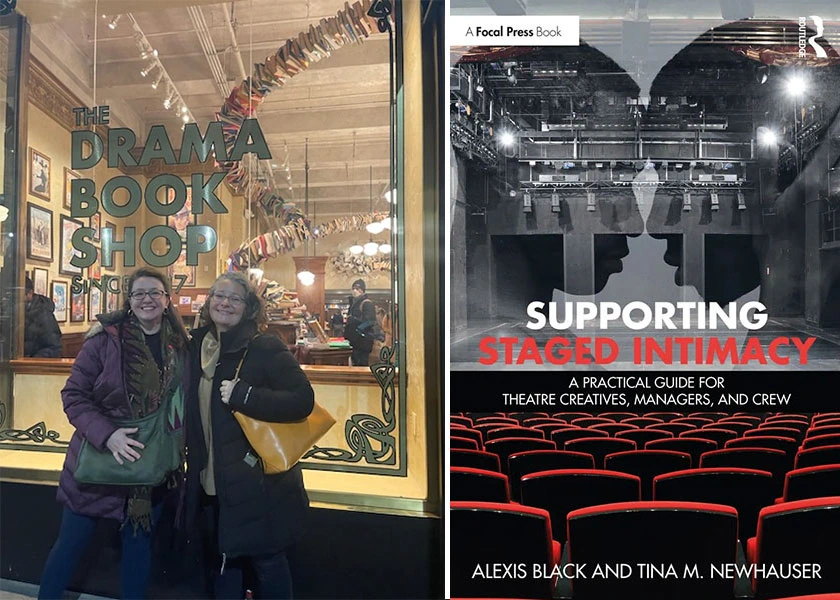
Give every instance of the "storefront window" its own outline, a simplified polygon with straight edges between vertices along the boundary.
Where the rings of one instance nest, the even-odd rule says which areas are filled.
[[[6,252],[2,271],[3,321],[0,347],[9,376],[4,393],[0,446],[63,452],[73,431],[61,409],[60,390],[96,316],[123,307],[125,277],[140,265],[158,268],[172,278],[172,302],[189,328],[198,325],[198,314],[217,275],[229,270],[246,271],[263,291],[269,307],[269,331],[285,339],[315,386],[317,396],[339,422],[305,459],[311,470],[407,476],[406,370],[400,368],[400,331],[396,303],[401,247],[400,120],[401,21],[388,2],[329,2],[320,4],[187,2],[177,0],[165,4],[135,5],[133,13],[93,12],[93,2],[69,10],[21,0],[18,7],[31,30],[31,40],[21,61],[11,51],[14,35],[3,39],[0,60],[28,74],[26,109],[17,114],[7,98],[4,234],[23,231],[18,271],[11,270],[15,252]],[[39,358],[11,342],[12,323],[23,325],[22,288],[27,277],[57,322],[62,334],[57,358]],[[21,173],[10,172],[9,151],[26,154]],[[20,140],[9,134],[20,123]],[[13,76],[1,83],[11,91]]]

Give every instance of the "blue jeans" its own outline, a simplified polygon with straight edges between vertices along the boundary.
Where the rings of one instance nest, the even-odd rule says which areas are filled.
[[[75,571],[80,558],[92,539],[99,519],[75,513],[65,506],[58,537],[48,557],[41,578],[38,600],[56,600],[61,598]],[[150,539],[151,534],[139,527],[136,536],[132,525],[128,523],[121,530],[122,548],[121,571],[122,592],[121,597],[126,600],[141,600],[146,598],[151,561]],[[153,529],[159,520],[163,509],[163,502],[159,502],[153,509]]]

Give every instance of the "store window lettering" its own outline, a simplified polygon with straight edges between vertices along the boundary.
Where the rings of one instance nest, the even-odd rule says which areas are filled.
[[[139,160],[131,154],[137,140],[136,134],[129,128],[109,128],[107,134],[107,163],[109,168],[117,168],[121,162],[125,167],[148,166],[154,160],[161,160],[167,165],[186,165],[191,163],[193,155],[202,163],[211,158],[223,162],[238,161],[251,152],[261,159],[272,159],[258,120],[245,119],[228,152],[220,122],[210,122],[203,137],[195,122],[184,126],[180,152],[177,159],[165,127],[158,125],[151,126]],[[97,198],[97,184],[90,178],[74,179],[71,183],[71,218],[90,217],[99,213],[100,207],[110,216],[121,218],[134,215],[144,202],[149,212],[160,217],[174,215],[183,208],[187,200],[188,186],[181,178],[171,174],[161,174],[152,178],[143,190],[138,180],[126,175],[113,176],[102,187]],[[186,237],[183,241],[177,231],[165,224],[148,228],[139,239],[139,253],[144,262],[157,268],[174,264],[185,247],[187,266],[197,266],[199,253],[208,253],[216,247],[217,237],[215,230],[207,225],[191,225],[186,228]],[[82,227],[73,234],[72,245],[77,252],[70,261],[77,268],[89,267],[100,260],[105,268],[114,266],[115,253],[124,252],[123,266],[136,266],[137,236],[135,227],[124,227],[122,239],[117,239],[115,229],[104,227],[101,232],[101,251],[93,244],[95,233],[94,228]],[[191,212],[196,215],[203,214],[205,203],[212,214],[225,214],[229,211],[214,192],[224,180],[224,173],[213,173],[206,181],[204,173],[192,173],[189,188],[193,199]],[[72,156],[71,168],[81,170],[94,168],[105,155],[104,141],[97,131],[77,130],[71,133]],[[110,106],[102,106],[91,109],[83,107],[73,108],[77,126],[93,124],[107,125],[110,121]],[[165,204],[157,199],[161,187],[174,191],[174,198]],[[168,248],[162,255],[153,250],[154,241],[161,238],[167,241]],[[118,189],[128,196],[127,202],[119,203],[114,198]],[[80,277],[76,277],[73,284],[81,289]]]

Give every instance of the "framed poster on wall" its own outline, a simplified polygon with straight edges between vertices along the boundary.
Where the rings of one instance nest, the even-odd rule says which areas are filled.
[[[51,296],[55,306],[54,313],[56,320],[61,323],[68,321],[68,282],[64,281],[54,280],[51,284]]]
[[[71,291],[71,299],[70,322],[81,322],[85,321],[85,293],[81,291],[77,293]]]
[[[102,291],[98,288],[91,286],[89,290],[88,305],[88,318],[90,321],[94,321],[97,315],[102,313]]]
[[[85,226],[81,221],[60,215],[60,256],[59,273],[67,275],[73,275],[82,274],[82,268],[71,265],[71,261],[74,255],[79,254],[74,248],[72,244],[72,238],[75,231]]]
[[[53,212],[34,204],[30,203],[27,206],[28,240],[27,249],[27,258],[49,262],[53,262]]]
[[[63,202],[63,207],[69,209],[71,208],[71,182],[81,178],[80,174],[66,167],[64,169],[64,179]]]
[[[34,149],[30,147],[29,189],[29,193],[45,200],[50,201],[50,195],[51,173],[50,158]]]
[[[34,293],[44,296],[48,296],[48,273],[47,269],[39,268],[34,268],[32,278],[34,286]]]

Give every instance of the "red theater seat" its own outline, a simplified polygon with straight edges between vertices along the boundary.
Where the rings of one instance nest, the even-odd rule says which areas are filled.
[[[823,425],[821,424],[817,426],[813,426],[806,431],[806,438],[810,438],[825,435],[835,435],[840,434],[840,425]]]
[[[574,429],[554,430],[550,435],[551,439],[560,449],[564,448],[566,442],[576,439],[595,437],[609,437],[609,433],[592,429],[580,428]]]
[[[727,441],[738,437],[738,432],[722,428],[703,428],[684,432],[679,435],[680,438],[687,437],[710,440],[715,442],[721,448]]]
[[[831,496],[840,496],[840,464],[802,468],[788,472],[785,479],[784,490],[782,501],[786,502]]]
[[[522,425],[526,427],[533,427],[537,425],[551,424],[562,425],[567,425],[563,420],[547,417],[541,417],[537,418],[533,418],[522,421]]]
[[[561,419],[567,422],[571,423],[572,420],[579,418],[586,418],[594,416],[590,413],[574,412],[559,412],[551,415],[552,417]]]
[[[813,437],[809,437],[804,440],[801,447],[804,449],[829,446],[840,445],[840,434],[832,434],[830,435],[821,435]]]
[[[579,429],[575,426],[568,424],[554,423],[548,424],[541,424],[529,426],[533,429],[538,430],[544,432],[546,439],[549,439],[551,432],[558,430],[565,429]]]
[[[492,430],[499,429],[507,427],[519,427],[518,423],[510,423],[504,422],[500,423],[496,422],[486,422],[473,425],[472,429],[480,432],[482,436],[485,441],[487,440],[487,432]]]
[[[552,526],[547,511],[522,505],[473,502],[451,502],[449,511],[450,521],[450,592],[453,597],[551,598],[555,582],[551,579],[534,578],[530,570],[525,577],[496,577],[476,576],[477,564],[485,569],[490,565],[526,565],[529,571],[533,565],[546,565],[549,570],[560,562],[560,545],[552,540]]]
[[[628,424],[635,425],[640,428],[651,427],[656,427],[657,425],[665,423],[665,419],[649,417],[645,417],[635,416],[637,417],[628,418],[621,421],[622,424]]]
[[[715,421],[714,419],[702,417],[684,417],[670,421],[673,423],[681,423],[691,425],[695,428],[699,428],[705,424],[714,423]]]
[[[724,448],[765,448],[781,450],[785,452],[789,459],[789,465],[792,466],[798,446],[797,440],[791,438],[772,436],[755,436],[753,437],[745,437],[732,440],[725,443]]]
[[[700,468],[717,468],[730,467],[752,469],[770,472],[774,477],[774,494],[777,496],[781,494],[785,474],[789,467],[789,458],[784,451],[767,448],[730,448],[704,453],[701,457]]]
[[[778,504],[763,509],[759,516],[757,537],[749,540],[747,547],[747,559],[754,564],[773,565],[819,565],[819,578],[813,577],[814,571],[809,572],[813,578],[775,576],[771,573],[763,577],[758,572],[754,578],[754,591],[757,600],[783,597],[795,594],[814,594],[840,591],[840,555],[837,551],[837,541],[840,537],[840,497],[826,497]]]
[[[522,438],[545,439],[544,432],[534,429],[522,427],[502,427],[497,429],[490,429],[485,432],[485,440],[490,441],[496,439],[517,437],[518,438]]]
[[[749,469],[735,468],[702,468],[669,473],[657,476],[654,480],[654,499],[658,500],[701,502],[731,506],[739,512],[739,539],[744,540],[755,535],[758,516],[761,509],[772,504],[775,498],[777,489],[772,472]]]
[[[509,424],[515,426],[519,426],[519,421],[509,417],[489,416],[487,417],[482,417],[474,420],[474,425],[485,424],[497,424]]]
[[[700,457],[704,452],[715,450],[719,447],[716,442],[704,439],[687,437],[683,438],[665,439],[652,441],[646,443],[644,449],[659,450],[670,450],[687,453],[692,456],[692,466],[699,465]]]
[[[472,427],[473,423],[471,419],[467,417],[465,417],[454,415],[450,415],[450,424],[458,424],[463,425],[467,427]]]
[[[511,497],[516,501],[520,501],[520,479],[525,475],[541,471],[564,469],[595,469],[594,458],[589,454],[558,450],[535,450],[511,454],[508,459],[508,470],[511,489]]]
[[[601,424],[590,426],[591,429],[594,429],[607,432],[611,437],[615,437],[617,433],[632,430],[638,430],[639,428],[635,425],[623,423],[611,423],[607,424]]]
[[[681,432],[697,429],[694,425],[683,423],[666,422],[666,423],[657,424],[654,426],[650,426],[647,428],[654,428],[658,430],[669,431],[677,438]]]
[[[655,565],[663,570],[663,576],[653,573],[641,578],[637,571],[630,578],[608,577],[576,578],[573,583],[574,600],[650,599],[667,600],[712,600],[733,599],[734,579],[708,577],[708,571],[703,579],[684,577],[685,568],[701,564],[707,569],[710,564],[735,563],[737,554],[737,511],[730,506],[685,502],[632,502],[598,506],[572,511],[568,516],[568,555],[572,564],[609,565],[627,564],[636,569],[638,564]],[[666,565],[673,565],[678,577],[667,577]]]
[[[500,412],[474,412],[470,411],[463,414],[463,416],[471,419],[475,423],[477,419],[488,417],[495,417],[506,418],[506,413]]]
[[[754,424],[754,427],[756,427],[761,423],[763,419],[761,417],[753,415],[745,415],[735,415],[718,420],[718,423],[724,423],[732,421],[741,422],[746,422]]]
[[[758,429],[773,428],[773,427],[790,428],[794,429],[800,432],[805,432],[810,426],[808,421],[790,420],[784,420],[766,421],[758,425]]]
[[[730,416],[729,413],[721,412],[693,412],[688,415],[688,417],[693,418],[697,417],[710,419],[714,421],[717,421],[723,418]]]
[[[651,500],[653,496],[653,480],[655,476],[671,472],[684,470],[691,467],[691,456],[686,453],[663,450],[633,450],[635,451],[621,452],[606,456],[604,465],[606,470],[616,471],[638,476],[641,483],[641,500]]]
[[[481,433],[477,431],[471,429],[465,428],[451,428],[450,431],[450,436],[453,436],[461,438],[471,439],[477,442],[479,450],[483,449],[483,439]]]
[[[450,449],[460,449],[479,450],[478,444],[475,440],[467,438],[458,437],[451,433],[450,434]]]
[[[499,457],[495,454],[483,451],[458,449],[450,450],[450,466],[457,467],[468,467],[490,471],[501,472]]]
[[[594,416],[603,418],[607,418],[617,422],[630,418],[638,417],[638,415],[634,413],[626,412],[603,412],[605,413],[600,413]]]
[[[561,543],[565,541],[565,519],[568,512],[579,508],[614,502],[638,500],[640,493],[640,479],[635,476],[611,471],[595,470],[553,470],[534,473],[522,477],[520,487],[522,503],[547,510],[551,516],[555,538]]]
[[[603,468],[604,459],[608,454],[612,454],[618,452],[635,450],[637,448],[635,442],[631,440],[612,438],[583,438],[581,439],[566,441],[564,449],[568,451],[588,453],[593,456],[596,468]]]
[[[638,429],[620,432],[614,436],[618,439],[628,439],[634,441],[636,444],[637,448],[643,448],[647,442],[659,439],[668,439],[674,437],[672,433],[668,431],[660,430],[651,428],[649,429]]]
[[[557,450],[556,446],[553,441],[525,438],[503,438],[496,440],[488,441],[485,445],[485,450],[498,455],[503,473],[507,474],[508,462],[508,458],[511,454],[531,450]]]
[[[684,417],[685,415],[681,413],[673,412],[652,412],[650,413],[645,413],[645,417],[661,419],[666,422],[669,422],[675,419]]]
[[[840,420],[840,412],[829,412],[827,413],[820,413],[813,416],[811,420],[812,424],[820,423],[826,421]]]
[[[457,501],[510,502],[510,494],[507,476],[497,472],[483,470],[464,467],[450,467],[450,500]]]
[[[738,421],[720,421],[718,422],[704,425],[700,430],[713,429],[722,429],[736,432],[739,438],[744,432],[755,428],[755,423]]]
[[[766,423],[771,423],[779,421],[794,421],[802,423],[809,423],[812,419],[806,415],[790,414],[784,413],[786,414],[780,414],[767,417],[764,421]]]
[[[799,451],[796,456],[795,461],[795,468],[797,469],[821,465],[840,464],[840,445],[834,446],[823,446]]]
[[[788,438],[794,439],[801,442],[804,436],[804,432],[797,429],[786,427],[777,426],[771,427],[760,427],[757,429],[745,431],[742,436],[746,438],[757,437],[770,436]]]
[[[515,419],[521,423],[526,420],[536,418],[548,418],[550,413],[544,412],[512,412],[514,413],[509,413],[508,417]]]
[[[610,419],[598,417],[591,417],[578,418],[570,421],[570,423],[574,425],[579,427],[586,428],[590,427],[594,425],[603,424],[613,424],[617,421]]]

